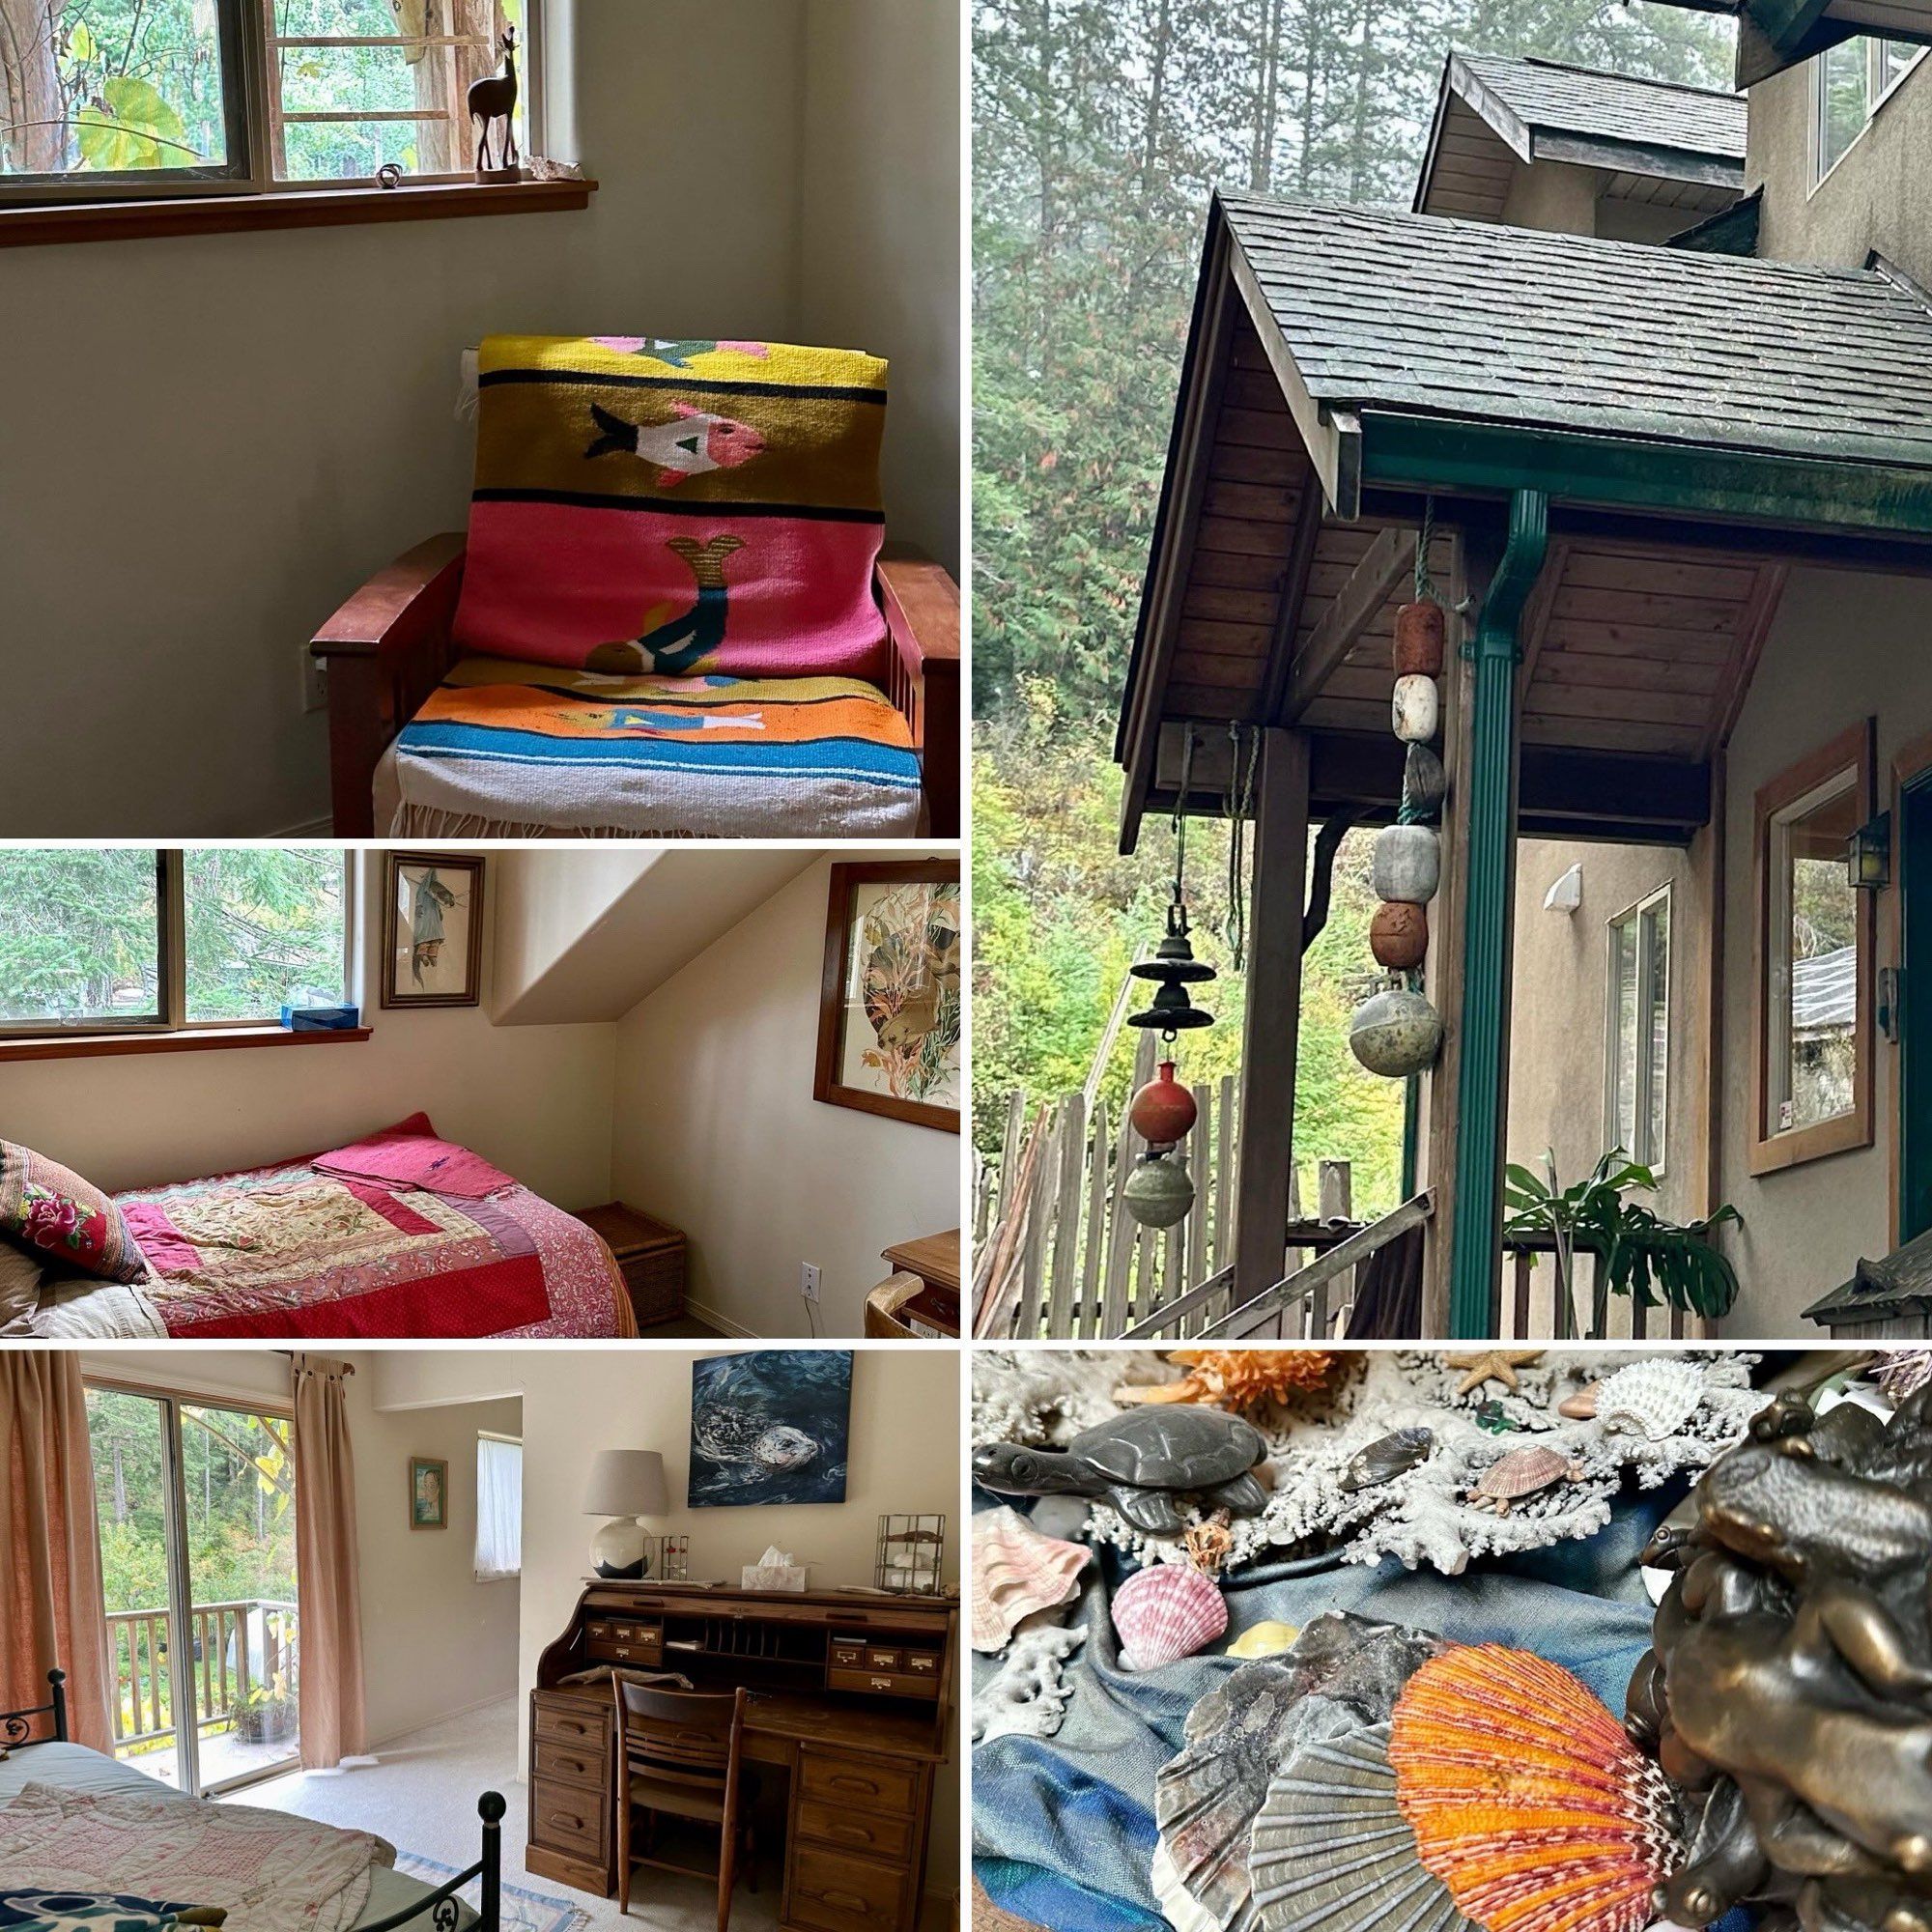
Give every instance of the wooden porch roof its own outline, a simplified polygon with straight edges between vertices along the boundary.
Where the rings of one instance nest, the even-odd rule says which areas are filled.
[[[1225,810],[1232,760],[1228,725],[1296,724],[1312,734],[1313,811],[1392,810],[1401,761],[1387,720],[1394,611],[1409,590],[1424,489],[1438,502],[1431,575],[1447,583],[1459,527],[1492,517],[1509,465],[1552,497],[1550,554],[1523,625],[1520,826],[1532,834],[1683,841],[1708,815],[1709,758],[1730,729],[1793,558],[1919,569],[1932,537],[1932,403],[1918,372],[1932,362],[1932,307],[1885,273],[1794,268],[1403,214],[1216,200],[1116,751],[1127,773],[1122,849],[1132,850],[1143,812],[1173,808],[1185,739],[1194,737],[1191,810]],[[1883,532],[1820,533],[1841,513]]]

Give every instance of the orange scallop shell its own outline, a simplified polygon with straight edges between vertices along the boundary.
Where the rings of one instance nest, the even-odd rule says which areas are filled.
[[[1428,1662],[1407,1683],[1395,1708],[1389,1756],[1397,1775],[1398,1804],[1414,1831],[1423,1864],[1445,1884],[1460,1910],[1491,1932],[1640,1932],[1653,1921],[1652,1893],[1681,1860],[1675,1806],[1662,1772],[1634,1746],[1612,1714],[1570,1672],[1532,1653],[1487,1644],[1456,1647]]]

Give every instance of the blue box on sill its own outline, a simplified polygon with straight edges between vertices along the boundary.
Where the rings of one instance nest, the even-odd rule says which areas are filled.
[[[359,1009],[353,1005],[333,1005],[299,1007],[285,1004],[280,1010],[281,1025],[288,1030],[298,1032],[352,1030],[359,1025]]]

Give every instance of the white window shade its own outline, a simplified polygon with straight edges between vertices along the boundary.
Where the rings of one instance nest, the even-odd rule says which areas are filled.
[[[474,1573],[478,1581],[497,1580],[521,1576],[523,1453],[521,1442],[479,1435],[477,1456],[477,1520]]]

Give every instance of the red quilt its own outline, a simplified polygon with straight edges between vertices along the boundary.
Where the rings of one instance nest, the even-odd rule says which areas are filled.
[[[608,1249],[584,1224],[516,1182],[486,1198],[469,1198],[394,1182],[332,1175],[305,1162],[122,1194],[116,1198],[154,1276],[140,1285],[172,1336],[179,1338],[329,1338],[606,1337],[636,1333],[629,1299]]]

